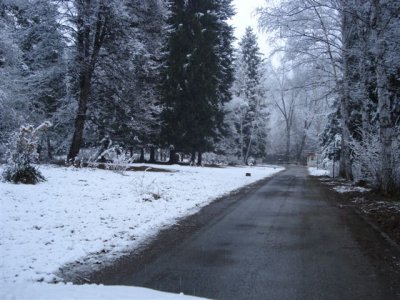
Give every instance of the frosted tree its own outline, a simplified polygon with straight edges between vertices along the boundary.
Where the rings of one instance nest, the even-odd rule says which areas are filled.
[[[120,4],[113,1],[105,1],[101,0],[95,1],[86,0],[84,1],[72,1],[72,3],[67,2],[68,5],[72,6],[70,17],[70,21],[76,30],[76,34],[74,34],[75,52],[75,77],[76,91],[78,103],[75,120],[74,132],[67,159],[72,162],[78,154],[82,145],[83,137],[93,82],[94,73],[99,61],[100,54],[106,42],[113,38],[113,30],[118,30],[118,20],[117,16],[123,16],[123,9]]]
[[[19,83],[23,70],[22,53],[14,36],[15,32],[14,22],[8,19],[6,7],[3,4],[0,8],[1,9],[0,20],[0,30],[2,33],[2,37],[0,40],[0,79],[1,83],[0,88],[0,144],[4,144],[8,139],[10,134],[18,127],[19,123],[23,121],[21,111],[26,111],[26,106],[22,98],[18,92],[21,86]]]
[[[162,44],[164,40],[165,20],[167,13],[165,5],[162,1],[131,1],[127,3],[127,12],[131,18],[127,19],[123,28],[114,29],[113,38],[104,43],[103,49],[100,55],[97,69],[94,75],[94,80],[92,97],[98,105],[91,106],[88,111],[89,119],[98,135],[93,136],[95,144],[106,136],[119,145],[129,149],[150,147],[154,150],[154,144],[158,136],[159,126],[158,117],[160,109],[158,104],[160,96],[158,86],[160,78]]]
[[[53,125],[47,121],[36,127],[29,125],[21,126],[19,130],[12,136],[9,146],[9,154],[8,163],[3,174],[4,179],[14,183],[35,184],[45,179],[42,175],[32,164],[38,161],[38,155],[37,148],[40,135],[43,131],[46,131]]]
[[[370,37],[372,45],[371,51],[375,60],[376,82],[378,102],[379,126],[380,150],[381,170],[380,187],[384,193],[391,193],[400,188],[400,183],[398,171],[400,162],[398,158],[400,155],[398,146],[400,127],[400,56],[399,52],[400,38],[400,19],[399,17],[400,5],[399,1],[389,0],[371,0],[371,35]]]
[[[331,94],[335,94],[337,98],[342,100],[336,102],[343,105],[346,98],[343,95],[342,76],[342,33],[340,7],[338,1],[327,1],[323,2],[311,0],[303,0],[299,1],[289,0],[285,0],[278,3],[267,4],[264,8],[259,9],[259,23],[261,28],[274,33],[275,51],[284,53],[284,60],[289,61],[293,68],[304,65],[309,68],[311,74],[313,73],[318,74],[318,78],[314,77],[314,80],[310,80],[314,86],[324,86],[328,89],[327,93]],[[345,138],[343,148],[348,148],[350,143],[349,138]],[[341,110],[343,114],[348,114],[347,107],[342,105]],[[346,159],[343,155],[343,162],[350,162],[350,155]],[[344,135],[349,135],[348,131],[343,131]],[[347,170],[352,169],[348,166]]]
[[[61,33],[61,27],[58,21],[58,13],[57,6],[52,2],[40,0],[24,1],[10,1],[2,2],[0,22],[3,28],[2,33],[2,58],[4,70],[3,87],[6,88],[2,92],[2,106],[7,107],[3,111],[8,113],[2,118],[2,122],[7,122],[11,130],[26,122],[39,122],[45,119],[51,120],[58,107],[58,100],[64,96],[64,76],[65,70],[63,60],[64,40]],[[45,137],[49,156],[51,156],[50,134]],[[7,129],[0,129],[3,135],[7,135]]]
[[[313,70],[310,66],[302,65],[293,65],[283,60],[279,67],[269,65],[265,72],[265,79],[264,81],[269,92],[267,100],[271,110],[270,122],[269,147],[268,153],[277,159],[297,161],[297,162],[304,161],[306,152],[315,152],[319,144],[320,134],[323,130],[327,122],[326,115],[335,110],[331,108],[332,98],[329,93],[330,89],[318,82],[319,76],[318,70]]]
[[[158,104],[158,88],[161,51],[161,45],[164,35],[164,24],[167,11],[165,1],[99,1],[63,1],[71,29],[76,29],[76,33],[71,34],[74,39],[74,46],[72,50],[74,61],[71,69],[72,81],[71,98],[77,98],[77,104],[73,138],[69,149],[68,160],[74,160],[83,144],[84,134],[86,147],[96,146],[106,135],[121,146],[131,148],[136,144],[148,144],[150,139],[155,140],[159,126],[157,119],[159,113]]]
[[[64,60],[64,52],[66,45],[62,32],[61,25],[58,21],[59,15],[57,6],[50,1],[36,0],[28,2],[28,6],[20,12],[19,16],[23,25],[21,29],[21,39],[20,43],[23,54],[23,60],[27,68],[24,75],[24,98],[30,102],[30,108],[34,113],[30,121],[38,123],[45,119],[54,122],[54,116],[60,108],[60,101],[65,95],[65,82],[66,64]],[[47,130],[39,144],[42,150],[47,149],[46,155],[50,160],[53,155],[53,150],[52,139],[56,142],[59,137]]]
[[[325,76],[321,76],[320,83],[327,82],[331,88],[331,94],[336,96],[336,113],[329,113],[340,121],[341,147],[340,175],[349,179],[364,180],[374,184],[386,194],[395,190],[395,186],[399,184],[396,173],[398,168],[398,150],[397,146],[399,121],[398,92],[399,57],[398,53],[399,27],[399,2],[394,0],[380,1],[363,1],[359,0],[343,1],[325,1],[303,0],[299,1],[285,0],[260,10],[260,23],[264,28],[274,31],[277,39],[284,42],[285,47],[277,50],[283,50],[287,59],[291,60],[294,64],[311,66],[320,72],[324,70]],[[331,126],[338,123],[332,118]],[[330,139],[324,139],[329,145]],[[333,139],[336,135],[329,135]],[[333,132],[331,129],[324,132]]]
[[[249,26],[240,42],[235,63],[235,81],[232,89],[234,97],[233,101],[229,105],[231,111],[236,133],[237,139],[238,156],[243,163],[247,164],[250,157],[257,158],[262,158],[265,154],[268,116],[269,114],[266,107],[265,91],[261,81],[262,77],[262,57],[258,49],[257,37]]]
[[[295,112],[296,101],[300,92],[292,87],[294,86],[290,86],[290,82],[288,76],[287,71],[283,65],[276,73],[277,90],[276,88],[273,98],[275,105],[283,118],[285,126],[285,139],[286,143],[285,152],[285,160],[290,162],[291,144],[292,132],[292,128],[294,124]]]

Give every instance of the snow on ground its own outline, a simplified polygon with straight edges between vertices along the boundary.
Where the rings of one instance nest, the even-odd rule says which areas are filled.
[[[168,293],[156,291],[150,289],[137,287],[117,286],[89,285],[84,285],[78,286],[70,284],[53,284],[38,283],[29,285],[23,284],[5,284],[0,291],[0,299],[5,300],[23,299],[58,300],[72,300],[91,299],[96,300],[111,299],[144,300],[190,300],[203,299],[195,297]]]
[[[109,262],[134,249],[153,236],[161,229],[176,223],[180,218],[195,213],[214,199],[238,188],[274,174],[283,169],[276,167],[238,167],[216,168],[174,166],[161,166],[174,172],[169,173],[141,172],[127,172],[123,175],[110,171],[95,169],[82,169],[47,166],[39,167],[47,181],[34,186],[28,185],[16,185],[0,181],[0,224],[2,229],[0,233],[0,284],[57,280],[56,273],[59,267],[69,262],[79,261],[88,256],[101,256],[101,260],[92,262],[100,266],[106,261]],[[252,172],[252,177],[246,177],[245,172]]]
[[[308,167],[308,171],[311,176],[329,176],[330,174],[331,173],[327,170],[321,169],[319,169],[315,167]]]
[[[342,185],[334,187],[333,188],[334,190],[339,193],[357,192],[358,192],[362,193],[371,191],[371,189],[362,187],[351,186],[347,185]]]

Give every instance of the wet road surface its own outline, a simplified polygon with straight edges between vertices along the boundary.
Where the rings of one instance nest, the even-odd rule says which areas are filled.
[[[194,295],[216,299],[394,299],[387,290],[384,278],[380,278],[375,269],[354,238],[351,231],[342,219],[340,208],[328,202],[316,183],[308,177],[306,169],[302,167],[291,167],[276,175],[262,187],[252,192],[226,210],[222,215],[216,218],[179,244],[169,249],[164,249],[158,257],[139,270],[118,279],[118,284],[124,284],[142,286],[164,291]]]

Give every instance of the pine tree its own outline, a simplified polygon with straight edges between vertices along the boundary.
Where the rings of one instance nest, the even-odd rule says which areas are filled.
[[[105,41],[94,77],[92,97],[97,104],[90,107],[88,114],[95,129],[90,136],[86,136],[86,140],[91,139],[94,145],[104,138],[107,137],[120,146],[131,149],[135,147],[144,147],[155,140],[157,135],[159,110],[157,103],[159,99],[158,90],[161,50],[166,11],[163,3],[157,0],[145,1],[127,1],[127,12],[131,18],[122,20],[125,26],[118,24],[111,29],[112,38]]]
[[[240,42],[235,65],[236,69],[235,81],[233,90],[236,98],[236,107],[233,108],[233,113],[237,116],[235,126],[238,138],[237,142],[239,151],[238,154],[243,162],[247,164],[250,157],[258,158],[265,155],[265,151],[268,115],[270,114],[266,111],[265,94],[261,84],[262,68],[262,60],[257,41],[257,37],[249,26]]]
[[[233,12],[230,1],[216,1],[212,0],[198,1],[190,0],[186,1],[176,0],[171,4],[170,31],[170,36],[167,47],[168,55],[166,59],[164,78],[162,89],[164,109],[162,115],[163,124],[162,133],[165,143],[173,146],[171,157],[174,163],[174,151],[180,151],[191,153],[193,158],[195,151],[199,153],[199,163],[201,163],[201,152],[213,150],[214,142],[218,139],[223,121],[222,105],[229,96],[228,88],[230,85],[231,71],[229,67],[231,56],[232,29],[225,23]],[[226,51],[222,51],[225,46]]]
[[[16,34],[16,26],[13,8],[5,3],[0,3],[0,30],[2,34],[0,41],[0,128],[0,145],[7,142],[12,132],[16,130],[23,121],[23,112],[27,112],[27,106],[23,96],[18,93],[22,86],[20,85],[23,69],[22,52],[18,44],[18,40]],[[5,153],[0,149],[0,155]]]
[[[23,52],[23,62],[27,67],[24,78],[24,92],[26,99],[29,99],[31,108],[35,113],[30,121],[38,124],[44,120],[54,122],[55,113],[60,109],[60,104],[59,100],[65,96],[65,75],[66,69],[63,55],[66,46],[61,31],[61,26],[58,21],[59,14],[57,6],[52,2],[40,0],[36,0],[27,2],[27,7],[19,14],[22,19],[23,27],[21,34],[20,46]],[[56,135],[46,131],[38,147],[41,151],[41,159],[45,156],[50,159],[53,157],[53,147],[52,143],[60,138]],[[47,155],[42,154],[44,149],[47,149]]]
[[[219,40],[218,53],[220,64],[218,71],[219,95],[222,107],[232,99],[232,93],[231,88],[234,81],[234,48],[232,43],[235,39],[234,34],[234,28],[225,22],[233,17],[235,13],[232,3],[232,0],[218,0],[217,3],[219,12],[218,17],[220,21]],[[220,108],[220,117],[218,120],[218,128],[220,131],[219,135],[223,136],[227,134],[226,132],[225,123],[223,119],[225,114],[225,110]]]
[[[161,72],[162,48],[165,41],[166,28],[166,21],[168,14],[166,1],[150,0],[145,2],[138,0],[137,1],[141,8],[135,11],[140,16],[142,21],[138,24],[136,38],[143,47],[137,47],[138,51],[134,58],[134,64],[136,67],[135,77],[136,105],[136,110],[134,110],[134,117],[136,125],[134,129],[135,135],[139,138],[141,148],[148,148],[150,151],[150,161],[155,161],[155,148],[158,142],[160,127],[159,117],[160,113],[160,93],[159,84],[161,80],[160,70]]]
[[[65,95],[65,72],[63,57],[65,45],[58,18],[59,14],[56,6],[53,2],[40,0],[30,1],[9,1],[1,3],[1,22],[4,27],[4,41],[11,48],[3,50],[8,52],[13,49],[14,54],[10,55],[0,56],[4,57],[5,77],[2,81],[7,90],[2,93],[3,98],[1,102],[11,100],[7,106],[8,116],[13,118],[8,127],[14,127],[22,125],[28,122],[37,124],[46,119],[53,120],[55,114],[59,107],[59,100]],[[47,148],[47,156],[51,159],[52,151],[51,138],[56,138],[47,131],[38,149]],[[8,121],[6,115],[2,121]],[[4,130],[0,129],[4,135]]]

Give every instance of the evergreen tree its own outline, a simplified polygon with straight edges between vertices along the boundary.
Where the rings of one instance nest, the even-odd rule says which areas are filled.
[[[138,22],[136,38],[142,47],[137,47],[137,53],[134,57],[134,64],[136,68],[135,76],[136,108],[133,112],[136,127],[134,131],[140,142],[139,146],[150,149],[150,161],[155,161],[155,147],[158,142],[160,127],[159,117],[160,113],[160,93],[159,84],[161,80],[161,74],[162,48],[165,41],[166,27],[166,21],[168,14],[166,1],[154,0],[145,1],[136,0],[142,7],[135,12],[141,17],[142,22]]]
[[[4,31],[4,43],[8,43],[9,49],[3,49],[1,56],[4,60],[4,86],[8,91],[0,92],[5,103],[10,96],[7,115],[13,117],[12,128],[29,122],[38,124],[45,119],[54,121],[54,116],[59,108],[59,100],[65,95],[65,72],[63,57],[65,46],[59,22],[57,6],[52,1],[36,0],[30,1],[6,1],[1,4],[1,21]],[[51,139],[57,139],[47,132],[37,149],[47,148],[47,157],[52,158],[52,150]],[[12,49],[14,54],[4,55]],[[7,123],[7,117],[5,116],[3,120]],[[13,78],[11,82],[7,79]]]
[[[60,101],[65,95],[65,78],[66,68],[63,59],[65,45],[61,30],[61,26],[58,21],[58,9],[56,5],[50,1],[38,0],[27,2],[27,7],[20,14],[24,28],[20,35],[21,39],[20,43],[23,54],[23,62],[27,67],[24,78],[24,96],[28,99],[32,109],[35,113],[30,121],[38,124],[45,120],[51,121],[53,123],[55,119],[55,115],[60,108]],[[46,131],[46,135],[43,135],[38,147],[41,158],[47,156],[50,160],[53,155],[53,143],[57,142],[60,138],[53,133]],[[46,148],[48,153],[43,153]]]
[[[72,1],[78,13],[70,18],[78,29],[78,33],[75,37],[75,65],[73,69],[75,92],[74,97],[79,101],[76,113],[74,134],[69,152],[68,159],[74,159],[82,145],[85,135],[85,146],[94,146],[106,137],[121,146],[132,148],[136,144],[146,145],[156,136],[159,110],[158,105],[158,90],[161,42],[163,38],[163,31],[166,12],[165,1],[154,0],[144,1],[135,0],[127,1],[106,1],[102,0],[90,1]]]
[[[232,5],[232,0],[218,0],[217,3],[219,7],[218,17],[220,21],[219,39],[218,54],[220,62],[220,67],[218,68],[219,88],[220,97],[222,106],[229,102],[232,98],[231,88],[234,81],[234,49],[232,43],[235,39],[234,34],[234,28],[225,22],[233,17],[235,13],[234,9]],[[220,117],[218,120],[218,128],[222,136],[227,134],[223,118],[225,115],[225,111],[222,107],[220,110]]]
[[[262,60],[257,41],[257,37],[249,26],[240,42],[235,65],[235,80],[233,90],[236,100],[232,104],[232,111],[235,117],[235,125],[237,141],[238,149],[237,154],[246,165],[250,157],[259,158],[265,155],[265,150],[267,130],[267,123],[269,114],[266,109],[265,93],[261,83],[262,73]]]
[[[0,145],[7,142],[12,132],[16,130],[23,121],[23,112],[27,112],[27,105],[22,96],[18,92],[21,88],[21,80],[23,69],[22,52],[18,44],[18,40],[16,34],[16,25],[11,6],[3,2],[0,5],[0,30],[2,34],[0,41],[0,128]],[[0,155],[4,154],[5,150],[0,149]]]
[[[154,0],[145,1],[127,1],[127,12],[131,18],[124,19],[124,26],[118,24],[111,29],[113,39],[108,39],[104,44],[94,76],[92,98],[97,104],[90,107],[88,114],[92,125],[91,134],[86,134],[86,140],[96,144],[106,137],[121,146],[131,149],[138,146],[143,147],[155,140],[156,136],[159,110],[157,104],[159,100],[158,89],[161,49],[166,11],[162,1]]]
[[[229,96],[228,88],[230,84],[231,72],[229,68],[232,36],[232,29],[225,23],[233,12],[230,1],[220,1],[212,0],[198,1],[190,0],[186,1],[176,0],[171,3],[170,36],[167,47],[168,54],[165,67],[164,80],[162,88],[164,109],[162,115],[163,124],[162,131],[164,142],[174,147],[171,156],[173,163],[175,158],[174,151],[181,151],[192,153],[193,158],[195,152],[199,152],[199,163],[201,163],[201,153],[213,149],[214,143],[219,136],[223,118],[222,105]]]

